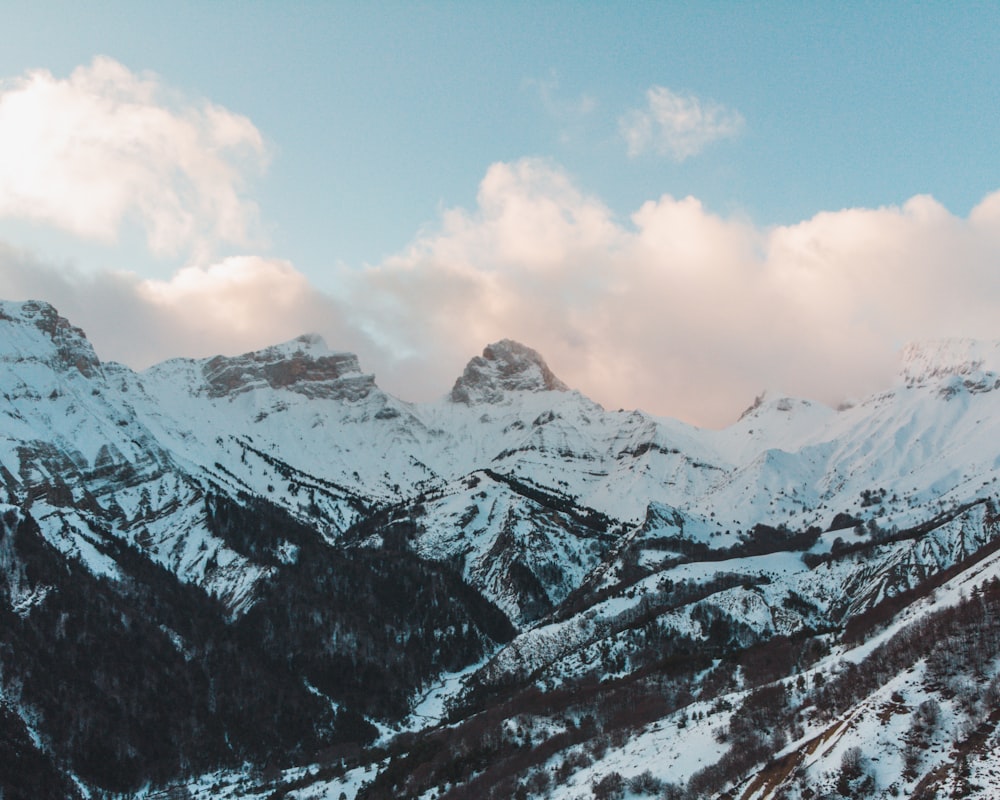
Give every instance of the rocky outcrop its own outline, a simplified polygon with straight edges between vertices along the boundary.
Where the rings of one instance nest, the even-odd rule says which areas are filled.
[[[9,327],[5,337],[9,342],[2,357],[9,359],[35,359],[42,360],[54,367],[76,370],[85,377],[91,378],[99,375],[101,364],[84,332],[59,315],[54,307],[45,302],[29,300],[24,302],[0,302],[0,326]],[[38,347],[38,337],[30,334],[32,330],[39,331],[48,346]]]
[[[902,351],[900,361],[900,377],[907,386],[929,385],[955,376],[980,380],[984,374],[993,376],[1000,372],[1000,341],[986,341],[957,338],[910,343]]]
[[[482,356],[473,358],[466,367],[462,376],[458,378],[450,394],[451,401],[470,405],[483,403],[492,404],[502,402],[510,391],[568,391],[568,387],[554,375],[542,358],[535,350],[512,340],[505,339],[485,347]]]
[[[365,397],[375,388],[374,376],[361,373],[357,357],[350,353],[329,351],[320,336],[308,334],[283,344],[235,357],[218,356],[204,362],[203,373],[210,397],[222,397],[264,386],[292,391],[308,396],[356,401]]]

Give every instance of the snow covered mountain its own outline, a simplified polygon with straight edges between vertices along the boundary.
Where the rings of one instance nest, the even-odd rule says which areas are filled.
[[[187,780],[185,792],[241,798],[267,785],[281,796],[462,797],[783,796],[929,796],[943,788],[985,798],[1000,790],[986,754],[997,738],[999,649],[987,611],[1000,602],[996,481],[1000,466],[1000,344],[961,340],[913,345],[904,350],[897,385],[844,410],[766,393],[724,431],[703,430],[638,411],[608,411],[558,380],[536,351],[508,339],[485,347],[440,401],[416,404],[385,394],[352,354],[334,351],[314,334],[241,356],[170,360],[140,373],[99,359],[83,334],[44,302],[0,302],[0,479],[3,483],[0,604],[9,632],[0,644],[0,707],[19,771],[3,783],[9,789],[34,768],[62,792],[136,791],[238,763],[289,766],[288,771],[217,773],[210,783]],[[202,754],[180,747],[157,763],[125,734],[104,762],[87,736],[139,663],[92,665],[98,707],[69,731],[49,718],[59,692],[37,682],[48,636],[61,643],[75,613],[90,639],[127,637],[185,679],[172,702],[196,708],[177,728]],[[282,732],[267,746],[235,717],[250,701]],[[926,636],[948,613],[960,642],[951,661]],[[220,697],[217,681],[244,654],[231,696]],[[134,728],[144,713],[138,696],[116,717]],[[264,677],[283,698],[252,695]],[[276,710],[284,703],[301,712],[294,723]],[[380,750],[358,750],[374,736],[381,727]],[[895,671],[875,670],[875,653]],[[90,662],[74,648],[62,657]]]

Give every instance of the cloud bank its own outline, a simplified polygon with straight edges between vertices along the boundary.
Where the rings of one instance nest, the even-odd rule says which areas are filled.
[[[742,131],[746,122],[738,111],[717,103],[701,100],[696,95],[676,93],[665,87],[653,86],[646,93],[647,104],[644,108],[631,110],[619,118],[619,130],[626,143],[629,156],[635,157],[649,151],[681,162],[700,153],[706,146],[718,140],[737,137]]]
[[[373,350],[364,335],[343,322],[342,304],[312,287],[306,278],[287,261],[254,256],[232,257],[204,267],[185,267],[166,280],[144,278],[132,272],[85,272],[40,261],[36,256],[0,243],[0,296],[4,299],[41,299],[53,304],[62,314],[84,329],[102,360],[117,360],[139,370],[170,357],[207,357],[219,354],[238,354],[294,338],[307,330],[324,333],[331,347],[371,355]]]
[[[78,236],[107,243],[115,241],[124,222],[139,223],[154,254],[166,256],[204,252],[216,241],[249,246],[256,236],[257,206],[246,194],[246,176],[265,164],[266,154],[262,136],[248,119],[208,102],[191,102],[168,90],[154,75],[136,75],[111,58],[97,57],[88,65],[77,68],[66,80],[41,69],[0,85],[0,216],[22,218],[55,226]]]
[[[929,196],[916,196],[900,207],[825,212],[796,225],[764,229],[738,217],[719,217],[694,198],[663,197],[646,203],[624,222],[597,200],[580,191],[559,168],[538,160],[491,166],[481,185],[476,209],[448,212],[437,234],[420,239],[405,253],[352,277],[351,295],[378,299],[357,308],[388,349],[435,354],[452,368],[482,343],[506,336],[520,339],[544,353],[559,376],[609,406],[638,407],[717,427],[730,421],[764,388],[837,404],[890,384],[899,347],[910,340],[958,335],[992,338],[1000,335],[995,309],[1000,292],[1000,193],[990,195],[965,219],[956,218]]]
[[[231,258],[207,267],[185,268],[163,282],[120,273],[85,276],[47,266],[13,250],[0,250],[0,278],[5,294],[47,298],[89,332],[101,356],[141,366],[167,356],[242,352],[313,330],[323,334],[332,347],[356,351],[384,388],[408,400],[443,396],[468,359],[489,342],[511,336],[541,351],[559,377],[608,407],[639,408],[709,426],[731,423],[763,388],[836,404],[891,384],[898,350],[907,341],[957,335],[991,338],[1000,336],[995,306],[1000,295],[1000,191],[987,197],[963,220],[929,197],[918,195],[899,207],[824,212],[795,225],[763,229],[744,219],[715,215],[694,198],[659,197],[622,221],[554,164],[531,159],[492,165],[480,184],[476,208],[445,211],[438,228],[392,258],[359,270],[341,268],[335,293],[321,293],[289,262],[258,257]]]
[[[220,242],[253,249],[257,210],[245,187],[267,157],[261,135],[249,120],[209,103],[187,101],[152,76],[135,74],[111,59],[98,58],[63,81],[42,70],[0,86],[0,216],[30,219],[88,238],[115,243],[124,224],[140,223],[152,253],[177,255],[185,265],[163,280],[128,272],[78,270],[0,243],[0,298],[48,300],[89,333],[100,356],[141,368],[164,358],[246,352],[311,331],[324,335],[332,348],[355,351],[388,391],[413,400],[443,396],[470,357],[498,338],[513,337],[541,351],[560,378],[609,407],[639,408],[713,427],[729,423],[765,388],[835,404],[879,389],[891,381],[898,349],[911,340],[951,336],[1000,337],[996,309],[1000,294],[1000,193],[989,194],[966,218],[956,217],[929,196],[915,196],[900,206],[822,212],[795,225],[763,228],[742,217],[716,215],[693,197],[651,199],[623,220],[552,162],[532,158],[493,164],[482,179],[474,208],[447,209],[438,224],[391,258],[362,268],[337,267],[330,280],[336,289],[322,293],[289,261],[260,255],[212,256]],[[648,108],[632,113],[622,129],[636,153],[651,148],[681,160],[717,138],[734,135],[743,123],[737,113],[656,87],[648,93]]]

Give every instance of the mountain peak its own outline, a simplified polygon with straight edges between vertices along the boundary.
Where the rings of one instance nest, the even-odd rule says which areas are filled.
[[[801,408],[813,405],[811,401],[801,399],[789,396],[781,392],[773,390],[765,390],[756,396],[753,403],[742,412],[738,419],[742,420],[749,417],[760,416],[766,413],[789,413]]]
[[[80,328],[74,326],[51,305],[42,301],[29,300],[22,302],[0,301],[0,324],[9,323],[13,328],[4,338],[7,344],[5,348],[11,350],[18,360],[34,357],[60,369],[76,369],[85,377],[92,377],[100,371],[100,362],[85,334]],[[44,349],[49,349],[50,355],[44,355]]]
[[[461,376],[457,379],[449,397],[452,402],[469,404],[501,402],[509,391],[568,391],[568,387],[554,375],[538,352],[513,340],[504,339],[486,347],[481,355],[470,360]]]
[[[949,338],[911,343],[902,350],[900,360],[900,375],[907,386],[919,386],[943,378],[966,376],[981,372],[1000,372],[1000,341],[988,341],[965,338]]]
[[[305,334],[287,342],[234,357],[216,356],[203,363],[203,373],[211,396],[220,397],[267,386],[273,389],[285,389],[309,396],[354,400],[364,398],[375,386],[373,376],[361,373],[357,356],[352,353],[331,351],[321,336],[314,334]]]

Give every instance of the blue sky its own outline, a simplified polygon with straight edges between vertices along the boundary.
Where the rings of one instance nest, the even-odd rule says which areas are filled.
[[[10,101],[0,124],[8,187],[33,163],[32,190],[0,200],[0,240],[12,249],[0,294],[45,293],[91,334],[101,354],[141,366],[166,355],[196,355],[257,346],[311,322],[335,348],[355,349],[384,385],[407,398],[444,393],[463,362],[493,337],[530,339],[563,378],[609,405],[638,405],[706,424],[721,424],[768,386],[832,402],[886,382],[895,349],[910,338],[951,335],[998,336],[987,311],[957,307],[921,324],[960,252],[970,297],[992,299],[993,216],[977,209],[1000,188],[1000,6],[990,3],[213,3],[42,4],[3,11],[5,47],[0,50],[0,103],[25,87],[32,70],[47,70],[36,97],[107,97],[84,113],[109,136],[97,155],[67,146],[29,158],[38,135],[3,138],[26,113]],[[737,307],[742,297],[776,305],[774,334],[747,336],[753,315]],[[786,344],[823,297],[840,302],[808,343]],[[206,304],[224,294],[231,318],[190,320],[193,292]],[[252,325],[258,290],[272,298],[288,291],[267,324]],[[810,279],[802,247],[818,241],[834,256]],[[72,128],[74,118],[52,110],[48,129]],[[152,319],[160,326],[139,339],[128,326]],[[137,104],[145,109],[142,126],[121,122]],[[895,290],[901,279],[925,290],[919,297]],[[546,303],[529,313],[516,300],[529,295]],[[933,197],[934,208],[908,205],[915,195]],[[225,114],[226,141],[208,107]],[[842,370],[831,378],[814,366],[818,361]],[[156,163],[139,187],[136,169]],[[83,177],[80,162],[103,165]],[[118,317],[104,312],[117,297]]]

